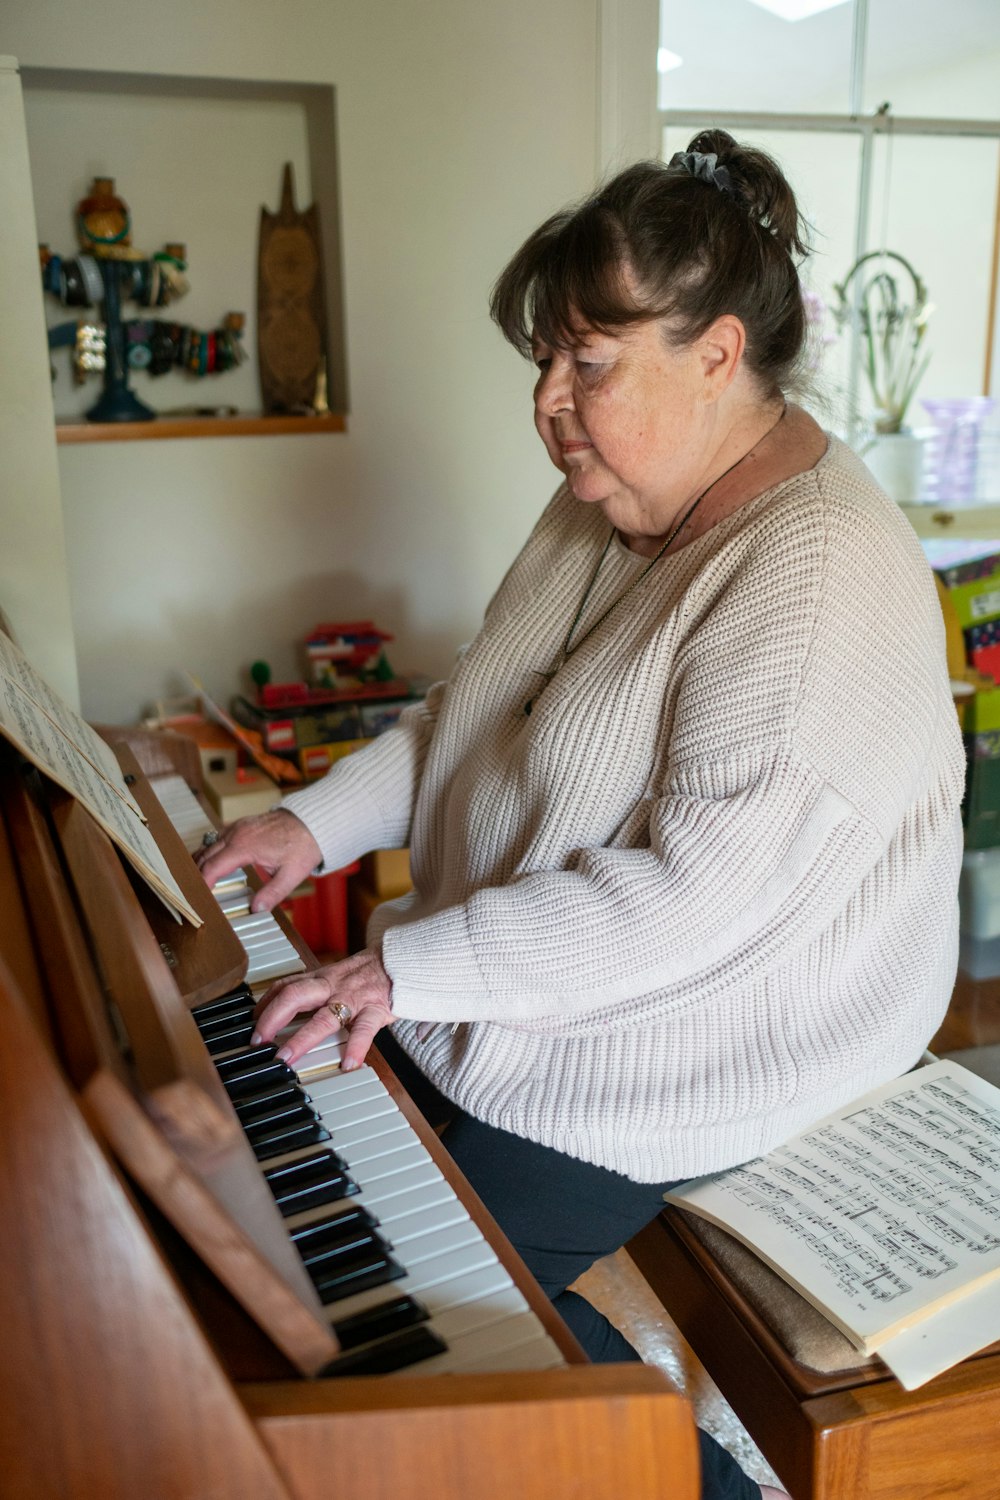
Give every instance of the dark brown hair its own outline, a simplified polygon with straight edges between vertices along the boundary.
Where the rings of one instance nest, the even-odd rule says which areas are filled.
[[[722,185],[693,176],[683,165],[649,161],[626,168],[579,205],[554,214],[531,235],[502,272],[491,294],[490,313],[508,340],[524,355],[530,355],[533,336],[554,348],[573,346],[588,327],[607,334],[635,322],[669,317],[671,341],[682,346],[693,342],[723,313],[737,316],[747,332],[746,363],[767,397],[785,389],[804,347],[806,321],[795,258],[808,253],[793,192],[776,162],[763,151],[737,144],[724,130],[706,130],[692,139],[688,151],[716,155]]]

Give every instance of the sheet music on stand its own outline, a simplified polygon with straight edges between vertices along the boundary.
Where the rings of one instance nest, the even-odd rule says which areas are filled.
[[[738,1238],[819,1309],[864,1353],[876,1352],[910,1390],[1000,1337],[1000,1090],[953,1062],[936,1062],[878,1088],[766,1155],[735,1169],[686,1184],[666,1195],[671,1203],[706,1218]]]
[[[198,927],[202,921],[181,891],[149,830],[111,749],[44,681],[9,637],[0,630],[0,733],[40,770],[82,803],[177,920],[184,918]]]

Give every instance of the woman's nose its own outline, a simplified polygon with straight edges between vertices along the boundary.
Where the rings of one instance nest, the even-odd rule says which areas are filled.
[[[546,368],[541,372],[535,388],[535,404],[537,412],[551,417],[557,413],[571,408],[573,404],[571,375],[569,361],[557,356],[553,358]]]

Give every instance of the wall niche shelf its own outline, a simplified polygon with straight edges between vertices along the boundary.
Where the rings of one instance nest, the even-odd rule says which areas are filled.
[[[51,360],[58,375],[56,441],[70,443],[345,431],[348,407],[335,92],[330,84],[24,66],[21,70],[39,237],[60,255],[74,252],[73,206],[95,175],[111,176],[133,212],[133,241],[147,254],[171,238],[187,244],[191,291],[167,312],[145,314],[206,328],[234,307],[248,316],[246,350],[254,362],[200,382],[177,370],[153,380],[138,370],[129,380],[139,398],[165,411],[152,422],[90,424],[83,414],[100,394],[97,382],[66,400],[66,350]],[[295,169],[297,204],[317,203],[321,227],[321,273],[326,314],[326,394],[332,412],[313,417],[263,416],[255,366],[257,236],[261,206],[277,209],[285,161]],[[172,417],[171,408],[216,404],[234,405],[240,414],[231,418]],[[66,321],[73,314],[46,297],[49,326]],[[143,316],[137,304],[129,314]]]
[[[285,415],[266,416],[246,413],[233,417],[161,417],[149,422],[96,423],[71,421],[56,423],[56,438],[59,445],[84,443],[244,436],[307,435],[322,433],[341,433],[346,431],[346,417],[341,414],[329,413],[315,416]]]

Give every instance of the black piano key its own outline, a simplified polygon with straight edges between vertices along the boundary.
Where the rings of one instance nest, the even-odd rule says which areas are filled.
[[[327,1304],[361,1291],[401,1278],[406,1274],[404,1267],[386,1253],[379,1252],[321,1277],[314,1278],[314,1285],[322,1303]]]
[[[306,1253],[311,1247],[329,1240],[343,1239],[360,1228],[372,1231],[380,1226],[377,1218],[365,1207],[358,1205],[345,1208],[325,1217],[290,1231],[289,1236],[302,1253]]]
[[[327,1150],[279,1167],[265,1170],[264,1175],[283,1217],[289,1217],[310,1209],[322,1207],[360,1192],[358,1184],[348,1174],[345,1163],[332,1151]]]
[[[277,1055],[277,1048],[273,1043],[256,1047],[248,1048],[241,1053],[216,1063],[216,1069],[223,1081],[261,1068],[275,1060]]]
[[[428,1309],[416,1299],[408,1296],[401,1296],[366,1311],[332,1323],[332,1330],[340,1345],[341,1351],[345,1351],[427,1321],[431,1318]]]
[[[324,1377],[337,1377],[386,1374],[404,1368],[447,1351],[447,1345],[429,1328],[417,1326],[384,1339],[378,1343],[341,1355],[319,1373]]]
[[[260,1162],[264,1162],[291,1151],[310,1145],[318,1144],[330,1139],[330,1132],[315,1117],[299,1123],[278,1128],[250,1141],[256,1159]]]
[[[214,1037],[219,1033],[241,1023],[252,1022],[255,1011],[255,1005],[240,1003],[213,1018],[197,1024],[201,1035],[206,1042]]]
[[[249,1044],[255,1025],[253,1019],[239,1022],[209,1037],[204,1038],[209,1055],[216,1056],[244,1048]]]
[[[235,989],[212,1001],[203,1003],[191,1010],[191,1014],[196,1022],[200,1024],[215,1015],[219,1014],[236,1004],[254,1004],[252,992],[246,984],[242,984]]]
[[[244,1095],[233,1101],[233,1106],[240,1121],[252,1118],[264,1109],[294,1100],[304,1104],[310,1102],[310,1097],[296,1080],[280,1082],[272,1088],[258,1090],[251,1094]]]
[[[284,1062],[272,1061],[257,1069],[235,1074],[222,1080],[228,1096],[234,1101],[267,1087],[295,1080],[295,1075]]]
[[[358,1230],[353,1236],[342,1242],[335,1242],[316,1248],[307,1256],[302,1257],[303,1263],[314,1284],[322,1283],[326,1284],[331,1276],[346,1267],[352,1266],[360,1262],[370,1262],[373,1256],[388,1254],[388,1248],[374,1231]]]
[[[318,1118],[301,1091],[299,1097],[268,1104],[258,1105],[255,1111],[240,1111],[238,1116],[246,1134],[253,1140],[255,1136],[283,1123]]]

